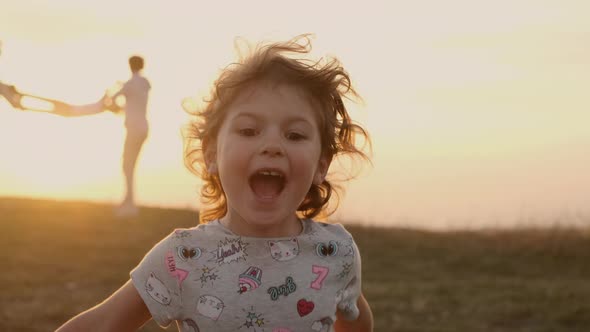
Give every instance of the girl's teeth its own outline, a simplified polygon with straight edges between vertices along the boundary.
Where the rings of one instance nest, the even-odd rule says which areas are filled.
[[[258,173],[264,175],[269,176],[281,176],[281,174],[277,172],[273,171],[262,171]]]

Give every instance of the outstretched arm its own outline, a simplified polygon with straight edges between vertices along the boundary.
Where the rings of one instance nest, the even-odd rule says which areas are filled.
[[[22,108],[27,110],[34,111],[45,112],[50,114],[68,117],[76,117],[92,115],[103,112],[105,108],[104,101],[105,97],[101,98],[98,102],[82,105],[72,105],[62,101],[54,99],[30,95],[23,95],[25,99]],[[37,105],[40,101],[42,106]]]
[[[108,107],[105,102],[107,98],[105,94],[99,101],[94,103],[82,105],[69,105],[68,112],[64,116],[76,117],[83,116],[92,115],[103,112]],[[56,106],[56,111],[60,107]]]
[[[59,328],[56,332],[93,331],[135,331],[147,322],[151,317],[148,309],[130,280],[127,283],[102,303],[76,316]]]
[[[362,294],[358,298],[357,304],[359,311],[359,315],[355,321],[344,320],[343,315],[340,311],[337,311],[337,319],[335,323],[335,331],[340,332],[373,332],[373,317],[372,312],[368,303]]]
[[[71,106],[68,104],[57,100],[35,96],[19,92],[13,85],[4,84],[0,81],[0,95],[7,99],[7,101],[11,104],[13,108],[21,109],[25,109],[33,111],[51,112],[57,115],[70,116],[71,110]],[[36,102],[41,101],[44,105],[40,108],[36,106],[27,105],[25,108],[22,103],[24,98],[33,100]]]

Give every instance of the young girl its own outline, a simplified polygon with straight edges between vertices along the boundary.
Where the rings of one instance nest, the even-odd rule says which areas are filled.
[[[247,59],[226,68],[214,85],[210,99],[193,124],[187,144],[186,163],[203,179],[202,196],[205,208],[201,212],[201,224],[194,228],[176,230],[154,247],[131,273],[131,280],[104,302],[71,320],[57,331],[134,331],[151,318],[164,327],[175,321],[180,331],[371,331],[373,323],[370,309],[361,292],[361,266],[360,255],[352,237],[341,225],[318,222],[311,219],[325,212],[334,188],[326,177],[332,159],[339,154],[350,154],[368,158],[355,144],[357,134],[368,140],[365,130],[351,121],[342,100],[347,94],[356,96],[347,73],[335,59],[323,65],[287,57],[287,53],[306,53],[310,51],[309,39],[305,34],[287,42],[261,46]]]

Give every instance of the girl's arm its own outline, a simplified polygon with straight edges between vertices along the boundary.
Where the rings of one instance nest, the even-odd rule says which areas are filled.
[[[337,319],[335,323],[335,331],[340,332],[373,332],[373,319],[372,312],[368,303],[362,294],[361,294],[357,302],[357,304],[359,311],[359,315],[355,321],[344,320],[343,315],[338,309],[337,314]]]
[[[78,315],[70,320],[55,332],[84,331],[136,331],[151,318],[149,311],[135,288],[130,280],[128,282],[102,303]]]

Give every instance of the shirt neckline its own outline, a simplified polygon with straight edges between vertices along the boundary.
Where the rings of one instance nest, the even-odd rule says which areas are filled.
[[[311,227],[312,227],[312,223],[310,219],[297,219],[300,221],[302,228],[301,232],[297,235],[292,236],[276,237],[267,237],[245,236],[239,235],[235,233],[221,223],[219,219],[216,219],[210,223],[214,223],[214,226],[220,227],[223,231],[225,233],[229,235],[234,236],[240,237],[244,239],[263,240],[286,240],[300,237],[308,233]]]

